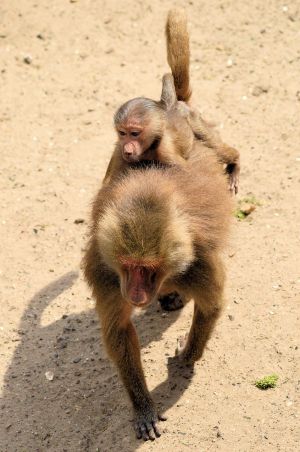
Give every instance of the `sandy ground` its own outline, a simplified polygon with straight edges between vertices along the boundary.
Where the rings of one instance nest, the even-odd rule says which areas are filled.
[[[159,98],[162,74],[167,71],[163,29],[167,11],[174,4],[170,1],[32,0],[2,0],[0,4],[0,42],[1,218],[0,223],[1,245],[0,366],[2,399],[0,405],[0,450],[14,452],[45,451],[204,451],[299,451],[299,410],[299,303],[300,131],[300,8],[298,2],[225,0],[176,2],[187,7],[190,23],[194,97],[205,116],[221,124],[223,139],[241,150],[242,159],[241,187],[238,200],[252,193],[262,204],[245,221],[235,221],[230,246],[226,253],[228,276],[226,295],[228,305],[201,362],[197,363],[194,375],[168,376],[167,357],[173,355],[177,336],[186,331],[190,323],[192,306],[166,315],[155,306],[135,317],[141,339],[143,360],[148,383],[155,399],[168,416],[168,421],[161,425],[164,434],[158,441],[144,443],[136,440],[130,425],[131,408],[115,369],[106,357],[89,291],[82,278],[80,262],[85,243],[90,202],[101,181],[115,140],[112,124],[113,111],[126,99],[140,95]],[[273,373],[279,375],[276,389],[261,392],[253,384],[255,379]],[[45,372],[54,373],[53,381],[46,379]]]

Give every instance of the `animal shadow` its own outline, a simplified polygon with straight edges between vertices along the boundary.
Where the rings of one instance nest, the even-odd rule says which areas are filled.
[[[1,425],[0,448],[2,452],[52,451],[59,452],[103,451],[120,450],[135,451],[141,443],[135,439],[134,433],[129,421],[132,417],[130,404],[115,368],[107,357],[101,340],[99,323],[94,309],[74,315],[64,315],[58,320],[46,326],[41,325],[42,314],[52,301],[72,286],[78,277],[78,272],[71,271],[51,283],[38,292],[30,301],[21,319],[18,331],[21,339],[6,373],[0,408],[0,421]],[[152,394],[162,411],[171,408],[178,400],[191,381],[192,369],[180,368],[170,358],[168,366],[168,377],[153,390]],[[179,310],[162,317],[157,304],[153,304],[149,309],[136,317],[135,322],[140,337],[141,347],[145,347],[152,341],[161,340],[162,334],[178,318]]]

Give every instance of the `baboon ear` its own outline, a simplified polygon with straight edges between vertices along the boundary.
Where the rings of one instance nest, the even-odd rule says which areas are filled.
[[[169,110],[174,107],[177,102],[176,90],[175,89],[174,80],[172,74],[166,74],[163,76],[162,83],[161,101],[164,106],[165,106],[167,110]]]

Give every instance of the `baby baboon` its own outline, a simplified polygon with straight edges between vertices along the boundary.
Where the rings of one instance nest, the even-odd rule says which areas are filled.
[[[141,97],[130,100],[124,104],[117,110],[114,120],[118,138],[115,150],[110,162],[104,180],[104,184],[118,176],[132,164],[142,161],[157,161],[168,164],[184,164],[189,157],[195,141],[199,140],[215,151],[219,161],[226,166],[226,172],[229,178],[229,187],[231,192],[236,193],[238,189],[239,175],[239,152],[223,142],[212,126],[202,118],[198,111],[192,108],[189,104],[191,92],[189,72],[190,60],[189,39],[186,16],[183,10],[174,9],[169,12],[166,27],[168,61],[173,75],[167,74],[163,77],[163,86],[160,102]]]

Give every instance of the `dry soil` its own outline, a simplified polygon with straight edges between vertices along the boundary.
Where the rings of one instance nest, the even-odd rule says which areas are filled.
[[[241,186],[238,200],[253,195],[261,204],[245,221],[234,220],[232,237],[226,256],[228,275],[226,294],[228,304],[202,360],[196,366],[194,375],[183,372],[181,376],[168,375],[167,360],[174,352],[177,337],[189,328],[192,306],[170,314],[163,314],[156,304],[135,319],[141,338],[143,362],[149,386],[155,399],[168,416],[161,439],[145,443],[136,440],[130,423],[131,408],[115,369],[106,357],[90,293],[82,278],[80,262],[85,243],[90,202],[101,182],[116,138],[111,124],[114,111],[124,100],[141,95],[159,99],[162,74],[167,71],[163,25],[172,1],[38,0],[0,0],[0,42],[1,218],[0,223],[1,245],[0,365],[2,398],[0,405],[0,452],[63,451],[229,451],[299,451],[299,410],[299,303],[300,131],[300,6],[298,1],[221,0],[176,2],[187,8],[191,37],[192,63],[191,70],[195,101],[206,117],[218,123],[225,141],[240,149],[242,158]],[[261,391],[252,384],[256,379],[274,373],[279,376],[277,388]]]

